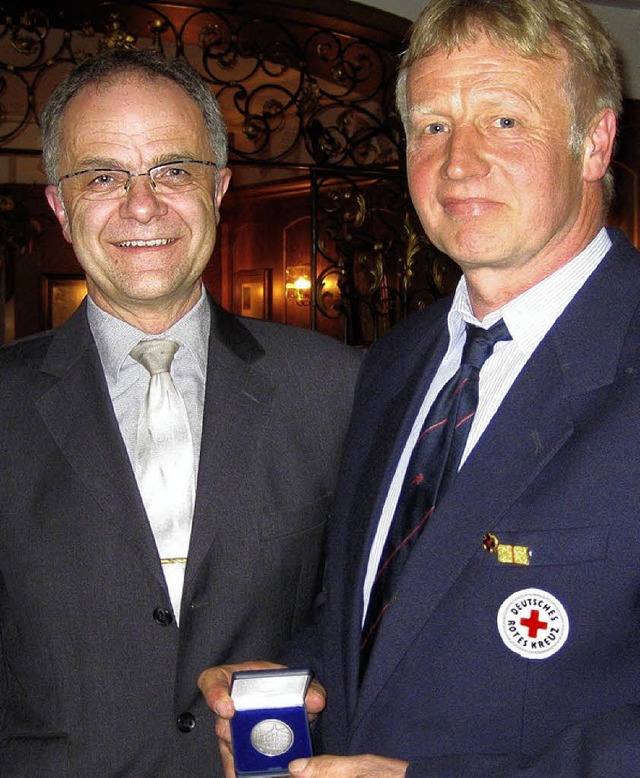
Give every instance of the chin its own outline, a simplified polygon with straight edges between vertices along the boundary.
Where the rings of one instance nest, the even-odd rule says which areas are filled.
[[[502,233],[492,231],[490,234],[483,233],[477,234],[467,234],[455,240],[447,240],[446,245],[442,250],[456,261],[474,261],[472,262],[498,260],[506,255],[509,241],[502,237]]]

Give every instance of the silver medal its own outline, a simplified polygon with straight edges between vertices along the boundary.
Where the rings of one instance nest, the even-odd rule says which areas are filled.
[[[265,719],[255,725],[251,731],[250,738],[251,743],[255,750],[264,755],[271,756],[277,756],[287,752],[291,747],[294,741],[294,735],[292,729],[284,722],[278,719]]]

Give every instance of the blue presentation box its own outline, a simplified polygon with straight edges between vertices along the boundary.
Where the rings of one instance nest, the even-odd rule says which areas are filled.
[[[231,721],[231,730],[236,772],[237,776],[288,776],[287,765],[294,759],[311,756],[312,750],[309,727],[304,704],[304,698],[312,674],[306,669],[278,669],[274,670],[245,671],[233,673],[231,693],[236,712]]]

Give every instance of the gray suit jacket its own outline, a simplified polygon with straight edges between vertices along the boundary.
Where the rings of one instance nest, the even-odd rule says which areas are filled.
[[[231,316],[212,301],[212,319],[198,488],[179,630],[173,621],[158,555],[114,414],[83,306],[60,330],[35,336],[0,349],[0,775],[39,778],[130,776],[138,778],[195,778],[220,774],[213,719],[196,687],[202,669],[222,662],[277,654],[283,642],[303,623],[321,578],[324,529],[359,361],[358,354],[332,340],[305,330]]]

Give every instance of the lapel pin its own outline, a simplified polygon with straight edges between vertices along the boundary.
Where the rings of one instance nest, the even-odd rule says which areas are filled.
[[[501,543],[497,537],[492,533],[485,533],[482,540],[483,547],[488,553],[495,554],[499,563],[506,564],[529,565],[531,553],[529,547],[525,546],[507,544]]]

